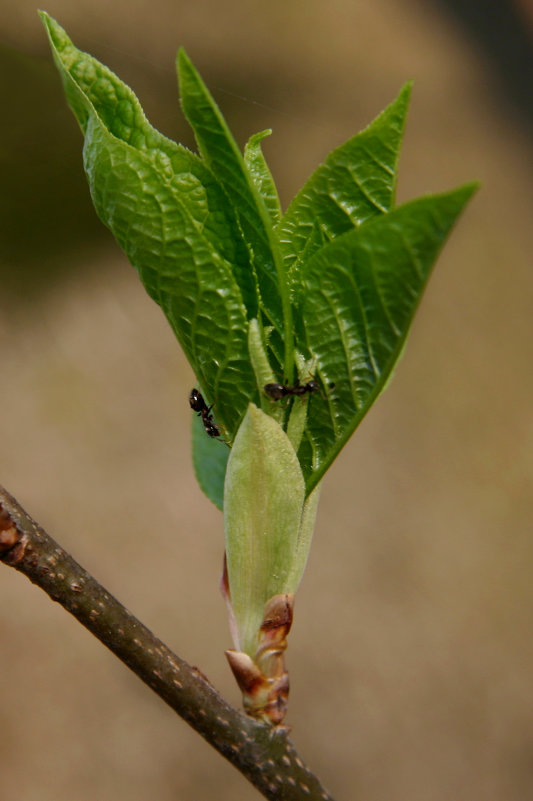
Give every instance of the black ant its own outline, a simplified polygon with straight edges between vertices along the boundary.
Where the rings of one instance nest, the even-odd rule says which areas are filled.
[[[279,400],[288,396],[302,396],[306,394],[311,394],[320,391],[320,383],[316,380],[313,379],[303,384],[298,381],[292,385],[276,383],[271,383],[264,386],[264,392],[274,400]]]
[[[196,412],[201,419],[205,430],[208,436],[215,438],[220,437],[220,431],[214,421],[211,413],[212,405],[208,408],[203,397],[199,390],[193,388],[190,393],[189,397],[189,401],[191,409]]]

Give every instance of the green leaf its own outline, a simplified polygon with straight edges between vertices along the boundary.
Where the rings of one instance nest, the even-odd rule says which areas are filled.
[[[298,533],[298,538],[295,548],[292,563],[291,572],[287,580],[287,586],[291,588],[290,591],[296,593],[304,573],[310,550],[316,522],[316,515],[321,489],[321,483],[319,483],[306,498],[303,506],[301,520]]]
[[[252,365],[256,379],[262,410],[271,416],[282,426],[285,415],[285,411],[281,405],[273,405],[271,400],[267,397],[263,390],[264,386],[268,384],[276,382],[276,377],[268,360],[267,354],[262,334],[257,320],[251,320],[249,327],[249,337],[248,335],[250,361]]]
[[[244,156],[245,163],[257,189],[262,198],[271,218],[272,223],[275,224],[279,222],[281,218],[281,208],[276,186],[269,168],[267,164],[262,150],[261,143],[264,138],[271,135],[272,131],[269,129],[251,136],[245,147]]]
[[[256,652],[258,631],[263,619],[265,603],[277,594],[294,592],[301,575],[300,566],[307,556],[302,550],[309,541],[309,526],[305,530],[300,549],[299,537],[305,494],[304,482],[299,463],[290,441],[278,423],[251,403],[237,434],[228,462],[224,500],[224,516],[227,566],[232,608],[238,633],[237,649],[254,656]]]
[[[183,109],[195,133],[201,157],[161,135],[148,123],[133,92],[98,61],[76,49],[63,29],[42,11],[42,16],[69,103],[85,135],[84,163],[95,208],[135,266],[149,294],[164,310],[193,368],[229,444],[246,414],[241,442],[258,443],[271,425],[276,448],[294,442],[309,495],[393,373],[432,265],[450,229],[475,187],[471,185],[449,193],[420,199],[394,210],[397,164],[411,87],[406,84],[395,101],[366,129],[332,152],[306,183],[281,219],[277,191],[259,144],[267,131],[251,137],[243,158],[215,102],[183,50],[177,55]],[[194,440],[194,457],[199,481],[210,498],[220,507],[227,448],[209,439],[197,419]],[[278,380],[294,381],[296,361],[299,379],[305,382],[306,359],[323,392],[303,393],[278,404],[264,394],[264,384]],[[275,459],[268,455],[261,469],[270,484]],[[246,459],[235,456],[235,475]],[[249,403],[261,401],[262,413]]]
[[[342,235],[316,253],[305,267],[301,314],[305,323],[308,349],[317,359],[317,372],[325,389],[332,382],[335,386],[321,398],[318,393],[309,398],[308,423],[304,442],[299,452],[308,492],[314,488],[384,387],[401,352],[414,314],[437,254],[456,219],[477,186],[470,184],[449,193],[420,198]]]
[[[135,96],[115,75],[93,58],[76,49],[62,28],[43,12],[42,18],[49,35],[55,60],[63,81],[68,100],[85,134],[84,163],[95,208],[102,221],[109,227],[137,270],[149,294],[162,307],[206,393],[206,401],[215,405],[218,420],[224,425],[228,439],[232,439],[251,397],[257,397],[254,374],[248,359],[247,309],[237,276],[250,271],[249,255],[236,220],[223,189],[198,157],[164,137],[149,125]]]
[[[219,510],[223,511],[224,483],[226,470],[230,449],[220,440],[211,438],[207,436],[201,420],[196,413],[193,418],[192,433],[192,452],[194,471],[200,487],[204,493],[215,505]]]
[[[178,58],[178,71],[181,101],[183,110],[194,131],[201,155],[223,187],[236,211],[253,259],[254,272],[250,274],[250,281],[256,280],[261,308],[266,318],[266,323],[273,326],[277,336],[270,339],[278,360],[288,375],[292,375],[293,355],[292,314],[285,272],[272,227],[268,211],[245,164],[243,157],[223,117],[203,81],[183,49],[179,49]]]
[[[301,267],[319,247],[377,215],[388,212],[394,205],[397,166],[412,84],[408,82],[400,92],[396,100],[387,108],[365,129],[334,150],[316,170],[290,204],[277,229],[277,233],[283,252],[286,268],[290,273],[291,284],[297,291]]]

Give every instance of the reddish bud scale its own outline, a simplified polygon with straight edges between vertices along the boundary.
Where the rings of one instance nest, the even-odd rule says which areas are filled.
[[[280,725],[286,714],[289,690],[289,676],[284,664],[284,653],[287,647],[287,638],[292,623],[294,598],[293,594],[281,594],[273,597],[265,605],[263,621],[259,631],[259,644],[253,659],[248,654],[232,650],[225,651],[232,671],[243,694],[243,703],[246,713],[273,725]]]

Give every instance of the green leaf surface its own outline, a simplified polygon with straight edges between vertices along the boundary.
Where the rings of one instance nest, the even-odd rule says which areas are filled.
[[[323,163],[315,171],[290,204],[277,229],[277,233],[292,286],[298,288],[302,266],[319,247],[377,215],[390,211],[394,203],[398,160],[411,90],[411,82],[403,87],[398,96],[368,127],[331,152]]]
[[[255,379],[248,357],[246,300],[241,291],[238,275],[250,272],[249,252],[243,241],[239,225],[222,187],[197,156],[158,133],[147,121],[134,94],[110,71],[90,56],[77,50],[61,27],[46,15],[42,14],[69,102],[85,134],[84,163],[95,208],[102,221],[109,227],[137,270],[149,294],[162,307],[206,393],[206,401],[215,404],[218,420],[224,425],[228,439],[232,439],[251,397],[256,397]]]
[[[197,139],[200,157],[162,135],[148,123],[133,92],[103,65],[74,46],[63,29],[45,13],[41,12],[69,103],[84,133],[84,163],[95,208],[135,266],[149,294],[163,309],[192,366],[225,439],[231,445],[246,414],[247,445],[258,444],[271,424],[275,443],[294,443],[290,460],[300,480],[302,476],[294,452],[296,447],[309,495],[389,380],[404,346],[409,327],[436,256],[454,222],[475,188],[472,184],[450,193],[423,198],[394,209],[398,159],[411,87],[408,83],[393,102],[369,127],[332,152],[306,183],[282,218],[276,188],[260,146],[267,131],[251,137],[242,155],[210,93],[183,50],[177,54],[182,105]],[[193,439],[194,461],[200,485],[220,509],[228,448],[208,437],[197,417]],[[264,393],[265,383],[290,382],[282,400],[275,401]],[[276,487],[274,460],[267,454],[262,479]],[[310,392],[304,384],[314,377],[323,390]],[[244,486],[252,486],[241,469]],[[304,386],[290,386],[298,378]],[[261,480],[254,488],[261,495]]]
[[[297,541],[292,562],[291,572],[287,580],[287,585],[292,593],[296,593],[302,579],[308,559],[315,527],[317,510],[321,491],[321,484],[319,483],[306,498],[303,506]]]
[[[384,387],[402,350],[414,314],[433,264],[446,237],[465,204],[477,187],[472,184],[448,193],[417,199],[340,236],[317,252],[306,265],[303,277],[302,318],[305,322],[308,351],[317,357],[317,373],[324,387],[332,382],[335,386],[322,399],[318,393],[310,397],[305,440],[299,452],[308,492],[313,489]]]
[[[279,345],[274,352],[288,374],[292,374],[293,345],[292,318],[289,295],[283,265],[267,208],[246,165],[243,157],[223,117],[203,81],[183,49],[179,49],[178,58],[178,73],[182,108],[195,134],[199,150],[206,163],[220,182],[236,211],[253,259],[254,270],[249,275],[250,282],[255,281],[266,323],[274,327],[277,337],[271,337],[271,342]]]
[[[257,320],[250,320],[249,335],[248,339],[250,360],[255,374],[262,410],[271,416],[282,426],[285,415],[285,411],[281,405],[273,405],[271,400],[266,395],[263,389],[265,385],[276,382],[276,377],[273,372],[266,351],[262,334]]]
[[[227,566],[232,608],[239,636],[238,649],[254,657],[257,647],[257,636],[263,617],[265,603],[276,594],[294,592],[306,559],[309,534],[307,527],[299,548],[299,535],[304,505],[305,487],[297,456],[287,436],[279,424],[251,403],[238,432],[229,458],[225,485],[224,514]]]
[[[251,136],[245,147],[244,156],[245,163],[257,189],[262,198],[270,216],[271,221],[274,225],[279,222],[281,218],[281,206],[276,186],[269,168],[266,162],[262,149],[261,143],[264,138],[271,135],[272,131],[269,129]]]
[[[198,415],[194,413],[192,428],[192,452],[194,471],[200,487],[204,493],[215,505],[219,510],[223,511],[224,485],[226,470],[230,449],[220,440],[207,437],[202,421]]]

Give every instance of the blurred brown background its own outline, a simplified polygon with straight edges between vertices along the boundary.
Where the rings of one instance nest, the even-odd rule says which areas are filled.
[[[525,801],[533,784],[533,512],[532,317],[533,285],[531,4],[463,2],[478,14],[462,20],[444,3],[410,0],[271,0],[267,2],[50,0],[45,8],[65,26],[76,43],[113,68],[137,93],[152,122],[168,136],[193,144],[178,105],[173,65],[176,49],[183,43],[204,76],[240,142],[266,126],[275,130],[264,146],[286,204],[326,153],[369,122],[396,94],[405,79],[416,79],[400,171],[399,201],[478,178],[484,186],[458,225],[435,270],[397,376],[326,477],[311,560],[299,595],[289,654],[293,690],[288,720],[297,747],[339,801]],[[201,494],[191,473],[188,394],[193,379],[166,323],[92,210],[81,166],[81,136],[66,106],[35,8],[28,0],[1,0],[0,42],[2,101],[0,224],[1,481],[51,534],[180,655],[199,666],[230,701],[239,701],[222,652],[230,643],[218,582],[223,549],[221,516]],[[21,576],[2,567],[0,574],[0,801],[202,801],[253,801],[258,793],[72,619]]]

